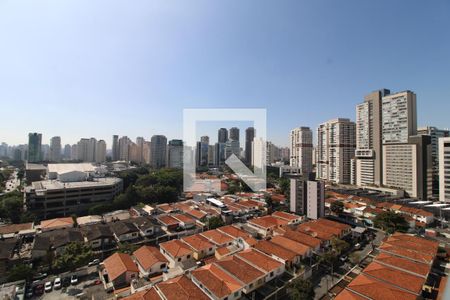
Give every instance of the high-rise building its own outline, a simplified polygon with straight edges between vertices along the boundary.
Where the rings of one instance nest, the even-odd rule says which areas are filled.
[[[239,159],[240,155],[240,148],[239,146],[240,144],[238,140],[232,140],[230,139],[226,142],[225,147],[225,159],[227,159],[233,154],[235,154]]]
[[[73,144],[71,147],[71,155],[70,159],[73,160],[78,160],[78,144]]]
[[[64,155],[63,153],[64,159],[69,160],[71,159],[71,146],[70,144],[66,144],[64,147]]]
[[[150,164],[151,158],[151,142],[147,141],[145,141],[143,147],[143,160],[146,164]]]
[[[383,185],[389,187],[404,190],[409,197],[425,200],[429,199],[432,195],[432,173],[431,150],[431,140],[430,136],[424,135],[409,136],[408,143],[387,144],[383,145]]]
[[[106,142],[103,140],[99,140],[96,145],[95,150],[95,162],[98,163],[102,163],[106,161]]]
[[[136,152],[137,150],[136,157],[136,162],[142,163],[143,161],[143,146],[145,142],[145,139],[142,137],[137,137],[136,140]]]
[[[171,168],[183,168],[183,141],[178,139],[174,139],[169,141],[168,150],[168,167]]]
[[[217,166],[219,166],[223,165],[226,158],[226,143],[216,143],[215,146],[214,154],[215,156],[215,163],[213,163]]]
[[[28,162],[38,162],[42,161],[42,134],[38,133],[29,133],[28,144]]]
[[[228,139],[228,130],[225,128],[220,128],[218,131],[218,143],[226,143],[226,142]]]
[[[417,134],[417,123],[416,100],[416,94],[410,91],[406,91],[387,95],[382,98],[382,140],[383,144],[408,143],[409,137]]]
[[[443,130],[430,126],[419,128],[417,133],[420,135],[429,135],[431,138],[431,155],[433,170],[433,187],[432,189],[433,197],[439,197],[440,190],[439,185],[439,139],[443,137],[449,137],[450,133],[448,129]]]
[[[128,161],[129,161],[129,145],[131,142],[131,141],[127,136],[123,136],[118,140],[119,154],[119,160]]]
[[[356,126],[354,122],[344,118],[337,118],[329,121],[320,125],[318,129],[318,155],[317,178],[340,184],[348,184],[351,180],[351,161],[354,157],[356,145],[355,128]]]
[[[120,160],[119,140],[119,139],[118,135],[113,135],[112,148],[112,159],[113,161],[117,161]]]
[[[290,211],[297,214],[304,215],[311,219],[316,219],[324,217],[325,200],[325,184],[320,181],[316,181],[312,180],[311,175],[307,174],[299,178],[290,178]]]
[[[56,137],[52,137],[50,141],[50,161],[55,162],[60,162],[61,160],[61,138],[58,136],[54,136]]]
[[[208,160],[209,144],[209,137],[207,136],[203,136],[200,138],[199,151],[199,157],[198,165],[201,166],[207,166],[208,164],[209,158]]]
[[[252,144],[253,140],[255,137],[255,131],[254,127],[248,127],[246,130],[245,150],[245,159],[248,164],[251,164],[252,160]]]
[[[252,146],[252,161],[251,163],[255,170],[258,169],[264,169],[267,163],[267,142],[261,138],[257,137],[253,139]]]
[[[280,150],[280,154],[282,162],[288,162],[289,164],[290,160],[290,148],[288,147],[281,147]]]
[[[88,138],[82,138],[77,144],[77,156],[78,160],[80,160],[84,162],[95,162],[96,154],[96,150],[97,140],[94,138],[86,139]]]
[[[303,173],[311,173],[313,165],[312,159],[313,151],[313,137],[312,130],[308,127],[299,127],[291,130],[290,137],[290,166],[295,167],[300,167]]]
[[[229,140],[238,141],[239,141],[240,137],[239,130],[240,129],[236,127],[232,127],[231,129],[230,127],[229,134]]]
[[[382,101],[383,97],[389,95],[390,91],[386,89],[382,89],[371,93],[364,97],[364,102],[356,106],[356,148],[354,166],[354,183],[360,186],[367,185],[382,185]]]
[[[167,138],[163,135],[153,135],[151,139],[151,159],[150,163],[151,167],[156,168],[161,168],[166,167],[166,163],[167,143]]]
[[[439,201],[450,203],[450,137],[443,137],[439,139],[439,182],[440,180],[439,187]]]

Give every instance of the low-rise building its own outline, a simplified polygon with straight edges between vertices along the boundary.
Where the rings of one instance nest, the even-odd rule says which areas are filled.
[[[262,240],[255,245],[255,249],[259,250],[259,251],[263,252],[276,260],[283,263],[285,267],[289,269],[295,267],[293,266],[299,265],[302,257],[294,251],[287,249],[281,246],[270,241]]]
[[[180,264],[193,258],[193,252],[191,248],[186,244],[177,239],[166,242],[160,244],[160,251],[169,261],[169,265],[171,268],[176,266]]]
[[[129,221],[117,221],[110,224],[111,229],[117,242],[125,242],[135,240],[140,237],[139,236],[139,231],[134,224],[133,224]]]
[[[62,218],[58,218],[45,220],[41,221],[39,228],[40,228],[42,232],[44,232],[58,229],[62,229],[73,228],[74,226],[74,222],[72,217],[66,217]]]
[[[285,271],[285,265],[277,260],[272,258],[263,252],[252,248],[239,252],[236,256],[240,258],[254,267],[258,269],[266,274],[265,278],[265,282],[268,282],[277,277],[282,275]]]
[[[207,239],[210,242],[218,247],[224,247],[232,245],[235,240],[234,238],[228,235],[223,233],[220,231],[216,229],[212,230],[211,230],[201,233],[200,234],[200,235]]]
[[[168,266],[169,262],[166,258],[157,248],[145,245],[134,251],[133,256],[138,267],[139,271],[141,277],[146,277],[160,274],[166,270]]]
[[[133,261],[130,255],[123,253],[116,253],[105,259],[103,263],[103,267],[101,271],[102,276],[107,286],[111,286],[114,290],[119,289],[125,287],[129,285],[133,279],[137,279],[139,275],[139,270],[137,266]]]
[[[199,234],[189,236],[185,237],[184,236],[181,240],[192,249],[193,253],[193,257],[197,260],[204,259],[202,258],[206,257],[214,255],[216,249],[216,245],[210,243],[208,239]]]
[[[84,233],[85,241],[91,248],[95,250],[102,249],[110,249],[115,243],[115,238],[113,233],[108,225],[102,224],[96,224],[94,225],[86,226],[82,228],[82,232]]]

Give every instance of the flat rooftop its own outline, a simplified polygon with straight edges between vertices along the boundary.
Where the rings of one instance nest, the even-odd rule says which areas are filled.
[[[104,186],[108,186],[118,183],[122,180],[121,179],[113,177],[108,177],[104,178],[96,178],[91,181],[69,182],[62,182],[57,180],[53,180],[37,181],[32,183],[32,185],[27,187],[27,191],[36,190],[56,190],[61,189],[84,188]]]

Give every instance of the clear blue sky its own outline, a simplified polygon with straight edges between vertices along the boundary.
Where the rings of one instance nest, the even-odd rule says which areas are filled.
[[[387,87],[393,91],[409,89],[417,92],[419,125],[450,126],[450,1],[377,0],[281,1],[243,0],[118,1],[72,0],[36,1],[0,0],[0,140],[12,144],[27,143],[27,133],[33,131],[42,132],[47,144],[51,136],[61,135],[63,144],[76,142],[80,137],[105,138],[110,148],[112,134],[150,137],[154,134],[164,134],[171,138],[182,138],[182,108],[246,107],[268,108],[268,137],[277,144],[287,145],[289,130],[300,125],[316,128],[318,124],[334,117],[355,118],[355,107],[369,91]]]

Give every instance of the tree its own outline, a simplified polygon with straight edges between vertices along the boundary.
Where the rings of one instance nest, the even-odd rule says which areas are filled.
[[[397,214],[393,212],[389,211],[387,211],[379,214],[375,217],[374,222],[374,226],[383,230],[389,234],[391,234],[397,231],[404,232],[406,232],[409,228],[409,226],[406,220],[401,214]]]
[[[224,225],[224,223],[220,217],[217,217],[216,216],[209,218],[209,220],[207,222],[207,226],[209,230],[214,229],[215,229]]]
[[[350,245],[345,241],[337,238],[333,238],[331,241],[332,250],[335,254],[339,256],[340,255],[350,247]]]
[[[310,300],[314,299],[315,296],[314,287],[310,281],[299,278],[297,278],[288,284],[288,287],[290,299],[301,300]]]
[[[280,192],[286,196],[287,197],[289,197],[290,187],[290,181],[286,178],[280,178],[279,182],[279,186]]]
[[[337,215],[343,212],[344,208],[344,206],[343,202],[339,201],[335,201],[331,203],[330,209],[333,213]]]
[[[25,264],[15,264],[8,272],[8,281],[15,282],[13,281],[26,280],[30,280],[33,276],[34,271],[29,265]]]
[[[0,203],[0,218],[4,218],[9,220],[13,223],[20,223],[21,216],[24,210],[23,205],[23,199],[20,193],[13,192],[7,194],[1,198]]]
[[[87,245],[81,242],[73,242],[64,247],[63,253],[56,257],[54,265],[56,269],[61,270],[68,270],[72,271],[80,267],[85,265],[92,260],[93,254],[91,248]]]
[[[134,244],[123,242],[125,243],[119,243],[117,252],[122,253],[131,254],[138,249],[138,246]]]

